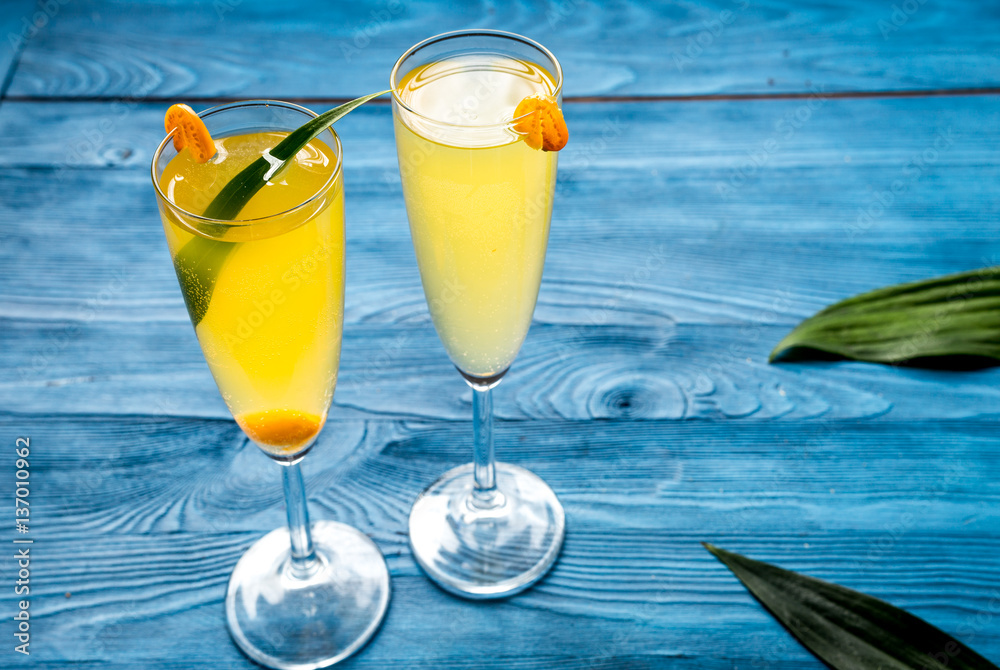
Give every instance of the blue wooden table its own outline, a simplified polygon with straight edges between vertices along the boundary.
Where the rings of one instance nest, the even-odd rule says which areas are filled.
[[[472,603],[447,596],[422,577],[407,547],[405,519],[416,494],[444,470],[470,458],[470,394],[448,362],[428,317],[408,234],[387,104],[368,105],[337,125],[344,140],[348,227],[347,317],[341,376],[330,421],[305,465],[313,517],[344,520],[371,534],[388,558],[395,590],[381,634],[343,668],[820,668],[699,544],[702,540],[871,593],[914,612],[1000,663],[1000,369],[955,373],[848,363],[767,365],[767,352],[795,323],[835,300],[879,286],[1000,263],[1000,8],[982,0],[812,3],[777,0],[483,2],[454,7],[440,0],[363,0],[333,4],[303,0],[162,0],[134,5],[110,0],[2,0],[0,61],[0,428],[8,520],[1,524],[0,668],[253,668],[227,637],[222,602],[228,574],[245,548],[284,520],[278,469],[241,435],[217,393],[188,321],[162,237],[148,167],[168,104],[183,100],[201,109],[221,101],[263,97],[296,100],[318,110],[386,85],[391,64],[411,43],[444,30],[483,26],[523,33],[549,46],[563,62],[570,143],[562,154],[548,259],[534,324],[515,367],[496,393],[498,456],[533,469],[550,483],[567,507],[568,534],[561,559],[547,579],[527,593],[502,602]],[[14,652],[16,560],[12,540],[30,538],[30,657]],[[15,439],[30,437],[30,532],[14,532]]]

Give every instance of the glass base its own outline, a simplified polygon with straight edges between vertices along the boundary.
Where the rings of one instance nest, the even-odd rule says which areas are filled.
[[[243,652],[259,664],[282,670],[310,670],[335,664],[358,650],[376,632],[387,610],[390,592],[389,575],[383,555],[371,539],[353,527],[331,521],[322,521],[311,524],[312,540],[318,561],[311,573],[304,577],[294,576],[290,553],[290,539],[287,527],[274,530],[255,543],[239,560],[230,578],[226,599],[226,617],[231,636]]]
[[[472,599],[500,598],[520,592],[537,582],[553,565],[562,546],[565,533],[565,516],[562,506],[549,486],[536,475],[525,469],[505,463],[496,463],[497,496],[492,507],[476,507],[473,495],[473,463],[451,469],[422,493],[414,504],[409,517],[409,540],[416,560],[429,577],[449,593]]]

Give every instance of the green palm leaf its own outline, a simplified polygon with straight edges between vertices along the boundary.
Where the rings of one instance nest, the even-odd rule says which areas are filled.
[[[953,360],[966,367],[970,359],[982,364],[1000,365],[1000,266],[879,289],[836,303],[804,321],[782,340],[771,353],[770,360],[810,357],[817,352],[863,361],[894,364],[901,363],[941,364]]]
[[[836,670],[1000,670],[993,664],[948,634],[907,612],[866,594],[790,571],[703,543],[706,549],[735,574],[756,599],[797,639],[815,656]]]

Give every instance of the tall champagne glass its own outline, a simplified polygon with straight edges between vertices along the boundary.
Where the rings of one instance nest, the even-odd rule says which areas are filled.
[[[563,541],[566,524],[562,507],[549,485],[527,469],[494,460],[491,389],[500,383],[519,350],[530,325],[543,270],[557,168],[557,154],[531,149],[513,129],[513,112],[523,97],[541,93],[561,100],[562,70],[553,55],[538,43],[510,33],[478,30],[442,34],[415,45],[397,61],[391,76],[396,144],[410,229],[425,295],[435,328],[451,360],[472,390],[474,425],[474,462],[449,470],[418,497],[409,517],[410,544],[417,562],[436,583],[452,593],[471,598],[497,598],[519,592],[539,580],[555,561]]]
[[[176,153],[169,135],[158,147],[152,162],[152,175],[168,246],[196,334],[217,386],[240,427],[253,442],[282,467],[288,527],[271,531],[247,550],[232,572],[225,601],[227,622],[233,639],[250,658],[268,667],[299,670],[328,666],[350,655],[374,634],[385,613],[389,598],[389,576],[381,551],[368,537],[352,527],[332,521],[309,522],[301,463],[324,424],[336,385],[342,334],[344,295],[344,220],[341,143],[331,129],[309,144],[243,207],[238,221],[209,220],[199,214],[235,174],[315,114],[297,105],[272,101],[250,101],[216,107],[201,114],[216,143],[217,153],[207,164],[196,164],[186,150]]]

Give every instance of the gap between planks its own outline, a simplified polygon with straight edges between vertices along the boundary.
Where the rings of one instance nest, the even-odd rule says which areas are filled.
[[[981,87],[975,88],[885,90],[867,91],[828,91],[817,90],[796,92],[713,94],[690,94],[637,96],[633,95],[615,96],[565,96],[564,103],[650,103],[673,102],[787,100],[821,97],[831,99],[898,98],[981,96],[1000,95],[1000,87]],[[112,96],[79,96],[3,95],[0,100],[13,102],[36,103],[86,103],[126,101],[140,103],[170,103],[180,101],[222,104],[246,100],[247,96],[193,96],[189,97],[169,96],[124,97]],[[345,97],[286,97],[284,101],[302,104],[343,104],[353,99]],[[369,104],[388,104],[388,97],[372,100]]]

